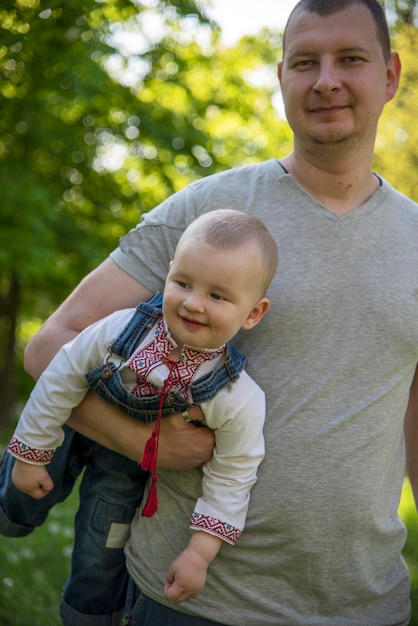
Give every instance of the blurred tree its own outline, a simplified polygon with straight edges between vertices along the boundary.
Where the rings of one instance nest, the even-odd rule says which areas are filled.
[[[402,24],[397,26],[396,30],[393,35],[393,48],[399,52],[402,63],[402,73],[400,87],[398,93],[394,99],[386,105],[380,121],[373,167],[383,176],[403,193],[418,202],[418,193],[416,183],[416,173],[418,169],[418,156],[416,148],[418,141],[418,130],[415,122],[418,111],[418,86],[416,68],[416,60],[418,52],[417,28],[408,24]]]
[[[216,25],[209,22],[195,1],[129,0],[72,0],[66,3],[50,0],[47,5],[39,0],[15,0],[0,8],[0,177],[1,192],[0,239],[0,395],[3,404],[0,422],[9,423],[15,398],[15,353],[21,370],[21,350],[16,348],[16,329],[34,329],[36,317],[44,320],[74,285],[116,245],[118,237],[137,222],[141,213],[195,178],[235,165],[288,151],[289,130],[272,109],[271,96],[280,37],[272,34],[242,40],[234,51],[221,45]],[[21,378],[18,396],[24,395],[32,384],[28,378]]]
[[[417,10],[418,0],[383,0],[382,3],[390,20],[394,22],[396,25],[403,24],[417,25],[418,14]]]

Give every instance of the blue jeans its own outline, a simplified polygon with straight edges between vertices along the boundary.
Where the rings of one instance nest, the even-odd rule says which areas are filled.
[[[119,626],[224,626],[224,624],[206,619],[201,617],[189,615],[163,605],[153,600],[141,592],[130,579],[128,586],[125,615]]]
[[[64,500],[70,493],[76,480],[84,469],[80,490],[80,504],[76,515],[74,548],[72,556],[72,573],[65,586],[61,602],[61,616],[64,626],[116,626],[119,622],[125,602],[128,577],[125,566],[123,547],[129,532],[130,523],[141,501],[148,474],[139,468],[136,462],[103,448],[92,441],[66,428],[66,436],[63,444],[57,451],[48,469],[54,482],[54,489],[42,499],[36,500],[16,489],[11,481],[11,473],[15,459],[5,451],[0,461],[0,534],[11,537],[18,537],[27,535],[44,522],[52,506]]]

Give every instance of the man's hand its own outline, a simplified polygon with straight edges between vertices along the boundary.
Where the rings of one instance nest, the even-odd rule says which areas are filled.
[[[214,445],[214,436],[213,431],[206,427],[197,426],[190,422],[185,422],[181,414],[176,414],[162,419],[157,463],[159,468],[181,470],[189,470],[199,466],[203,463],[208,462],[212,457]],[[194,419],[199,420],[197,410],[201,413],[199,407],[193,407],[193,412],[189,410],[190,416]]]

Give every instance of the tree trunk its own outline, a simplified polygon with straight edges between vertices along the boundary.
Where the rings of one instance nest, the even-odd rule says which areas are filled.
[[[11,426],[13,415],[13,407],[15,402],[16,386],[16,361],[15,357],[16,349],[16,339],[17,317],[20,294],[20,288],[17,275],[13,273],[7,280],[6,292],[1,295],[0,300],[0,344],[2,353],[0,359],[0,428],[7,428]]]

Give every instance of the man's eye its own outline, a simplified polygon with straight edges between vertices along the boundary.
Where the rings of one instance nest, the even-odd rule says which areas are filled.
[[[355,56],[348,56],[343,59],[343,62],[349,64],[358,63],[362,61],[361,57]]]
[[[313,65],[313,61],[306,59],[307,60],[302,60],[295,63],[294,66],[296,68],[302,68],[300,69],[311,67],[309,66]]]

